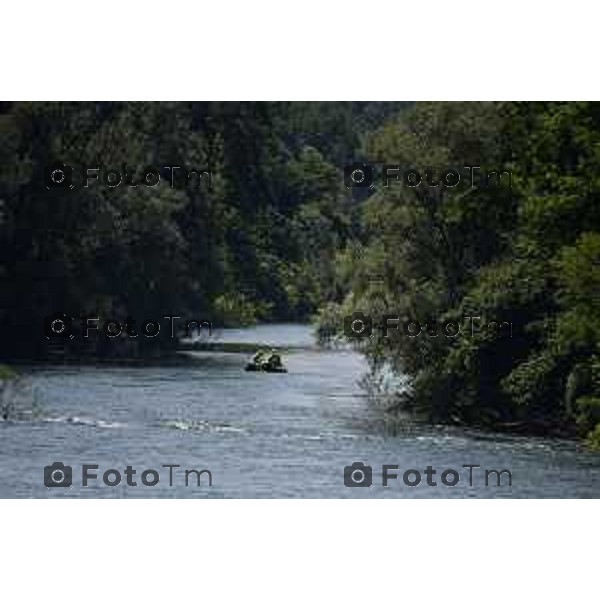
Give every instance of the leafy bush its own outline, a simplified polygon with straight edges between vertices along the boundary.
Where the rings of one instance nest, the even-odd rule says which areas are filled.
[[[584,396],[576,400],[577,414],[576,420],[582,434],[587,434],[593,431],[600,423],[600,397],[596,397]]]
[[[229,294],[218,296],[215,301],[214,309],[219,323],[227,327],[244,326],[252,325],[268,316],[269,312],[269,307],[268,303],[253,301],[243,294],[238,293]]]
[[[330,302],[318,310],[318,314],[315,318],[315,329],[318,343],[322,345],[330,344],[335,342],[337,337],[341,335],[343,331],[343,319],[345,315],[342,306],[334,302]]]
[[[586,444],[588,448],[596,451],[600,451],[600,424],[598,424],[593,431],[588,434],[586,438]]]
[[[8,421],[32,418],[38,410],[37,402],[35,400],[33,391],[29,383],[14,371],[8,367],[0,364],[0,420]]]
[[[8,381],[17,377],[17,376],[16,372],[7,366],[2,364],[0,364],[0,383],[6,381]]]
[[[490,424],[518,421],[523,425],[573,431],[576,425],[582,435],[598,439],[600,384],[600,182],[596,167],[600,142],[600,112],[596,103],[455,104],[420,104],[371,136],[368,146],[372,161],[422,169],[427,165],[440,170],[471,163],[512,172],[512,188],[505,189],[428,186],[379,188],[363,206],[360,252],[343,254],[343,276],[352,304],[373,315],[388,312],[409,316],[423,323],[479,315],[485,319],[512,323],[512,337],[507,338],[487,330],[471,336],[373,339],[361,347],[373,361],[389,364],[412,379],[415,407],[433,420]],[[368,291],[369,274],[377,276],[383,282],[377,298]]]

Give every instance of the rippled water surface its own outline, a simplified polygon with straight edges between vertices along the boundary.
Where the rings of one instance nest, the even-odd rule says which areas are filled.
[[[273,497],[600,497],[600,458],[578,448],[575,444],[538,439],[476,434],[455,429],[409,426],[394,436],[388,435],[380,413],[370,405],[357,382],[366,369],[362,357],[350,351],[317,351],[309,327],[280,325],[225,331],[217,341],[267,344],[286,347],[287,374],[244,373],[243,367],[249,355],[241,353],[196,353],[188,365],[156,367],[70,366],[35,367],[27,370],[41,411],[32,421],[0,422],[0,497]],[[43,479],[44,466],[59,460],[73,467],[73,488],[46,489]],[[345,488],[343,467],[357,460],[373,466],[372,488]],[[137,488],[126,484],[124,476],[121,485],[109,488],[101,483],[102,472],[113,467],[122,471],[130,464],[136,471]],[[427,485],[425,475],[420,486],[406,487],[401,480],[405,469],[424,469],[430,464],[436,471],[437,487]],[[512,488],[503,476],[503,487],[497,487],[495,475],[485,487],[484,469],[511,469]],[[82,463],[99,464],[99,481],[92,481],[87,489],[81,486]],[[388,488],[381,486],[381,464],[399,464],[400,480],[390,480]],[[442,470],[456,468],[461,478],[456,487],[443,486],[439,478]],[[155,487],[142,486],[140,475],[144,469],[157,469],[161,479]],[[184,469],[211,470],[212,488],[204,474],[200,488],[193,473],[186,487]],[[479,464],[470,487],[464,464]],[[163,464],[182,465],[173,469],[173,485],[169,486],[169,471]]]

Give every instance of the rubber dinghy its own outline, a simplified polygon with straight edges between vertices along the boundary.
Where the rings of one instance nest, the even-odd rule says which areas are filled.
[[[260,351],[246,364],[245,371],[265,372],[272,373],[287,373],[287,370],[284,366],[279,355],[273,352],[270,355],[266,356]]]
[[[288,372],[286,368],[282,366],[277,367],[271,366],[267,364],[261,365],[256,365],[252,363],[248,363],[245,368],[245,370],[250,372],[254,371],[258,372],[259,371],[273,373],[286,373]]]

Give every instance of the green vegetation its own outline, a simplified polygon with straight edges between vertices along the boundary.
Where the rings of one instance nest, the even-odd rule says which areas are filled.
[[[0,420],[8,420],[13,418],[15,414],[15,404],[13,396],[14,387],[18,380],[17,373],[9,367],[0,363]]]
[[[600,140],[600,105],[592,103],[210,103],[5,103],[0,106],[0,176],[0,357],[45,357],[50,348],[43,334],[43,318],[55,311],[142,320],[168,314],[212,320],[215,325],[242,325],[260,321],[304,321],[316,314],[322,340],[340,332],[343,317],[358,309],[377,317],[394,312],[424,323],[475,316],[513,323],[513,338],[486,331],[474,336],[442,337],[376,336],[361,345],[375,369],[384,368],[410,377],[410,393],[402,397],[402,407],[433,421],[582,435],[592,447],[600,447]],[[110,188],[97,182],[73,190],[44,187],[44,167],[57,161],[77,166],[172,165],[212,171],[212,189],[184,184]],[[341,168],[355,159],[441,173],[449,168],[463,169],[461,185],[453,187],[423,185],[413,188],[393,182],[387,187],[344,189]],[[173,347],[173,340],[141,338],[95,346],[97,356],[150,356]],[[484,171],[511,172],[511,184],[471,186],[463,165],[475,165]],[[73,354],[85,352],[83,346],[71,345]]]
[[[137,323],[169,314],[212,320],[214,324],[236,325],[269,320],[308,320],[322,300],[336,295],[332,264],[336,253],[351,235],[347,195],[338,174],[342,165],[353,156],[369,127],[402,108],[394,103],[5,103],[0,106],[0,165],[0,326],[2,330],[0,357],[44,357],[49,349],[43,330],[43,318],[58,310],[71,315],[98,315],[101,319],[133,317]],[[144,166],[180,165],[183,169],[210,170],[212,185],[186,185],[185,177],[175,177],[171,188],[169,170],[156,187],[122,185],[111,188],[93,180],[88,187],[45,189],[44,166],[62,161],[84,173],[83,166],[122,169],[124,164],[137,167],[138,177]],[[139,337],[95,346],[96,355],[156,355],[157,343],[164,351],[173,341]],[[89,344],[70,343],[71,353],[80,354],[91,349]]]
[[[16,372],[12,369],[6,365],[0,364],[0,385],[5,381],[9,381],[16,378],[17,376]]]
[[[343,315],[357,309],[375,316],[390,313],[410,316],[423,323],[474,315],[513,323],[513,337],[484,334],[458,337],[398,336],[389,340],[377,335],[363,347],[375,366],[385,362],[412,379],[412,396],[403,405],[435,421],[471,423],[484,426],[519,425],[526,430],[544,432],[578,432],[598,447],[600,436],[600,202],[600,105],[592,103],[488,104],[482,103],[419,104],[374,134],[367,145],[370,160],[424,169],[431,165],[439,173],[448,168],[479,164],[483,170],[512,171],[512,190],[508,186],[472,187],[465,182],[454,188],[393,186],[379,189],[363,206],[360,248],[339,255],[339,269],[347,286]],[[335,310],[330,307],[322,323],[330,330]]]

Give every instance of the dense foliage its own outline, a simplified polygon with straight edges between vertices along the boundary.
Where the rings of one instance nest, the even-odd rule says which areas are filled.
[[[376,335],[360,345],[375,366],[408,376],[411,384],[400,405],[435,421],[512,426],[541,431],[580,432],[600,447],[600,106],[593,103],[192,103],[6,103],[0,106],[0,322],[0,357],[43,357],[49,350],[43,331],[43,318],[56,311],[142,320],[170,313],[227,325],[263,320],[305,320],[318,311],[321,333],[341,332],[343,318],[358,309],[377,317],[393,313],[425,323],[463,322],[466,317],[512,324],[512,338],[486,326],[472,335]],[[76,166],[171,165],[210,170],[212,189],[175,180],[175,186],[45,188],[44,169],[57,161]],[[462,170],[462,182],[454,187],[377,182],[374,191],[343,188],[342,166],[357,159],[426,171]],[[511,171],[511,185],[468,181],[463,165],[478,165],[481,173]],[[172,340],[125,340],[118,351],[129,354],[154,352]],[[99,342],[94,352],[113,354],[118,346]]]
[[[366,130],[400,105],[378,103],[4,103],[0,108],[0,298],[1,356],[41,356],[49,349],[41,325],[45,316],[60,311],[77,317],[87,315],[141,321],[167,314],[212,320],[216,324],[231,324],[273,319],[304,320],[314,313],[320,301],[336,294],[332,265],[336,250],[344,245],[351,229],[338,169],[360,147]],[[140,169],[175,165],[212,173],[210,190],[206,183],[174,177],[170,186],[170,171],[162,172],[162,182],[155,187],[107,186],[93,180],[88,187],[46,189],[44,169],[53,163],[64,163],[83,172],[84,167],[122,168],[126,164]],[[98,352],[147,352],[169,343],[163,336],[154,341],[142,338],[93,348]]]
[[[600,140],[600,105],[589,103],[499,104],[471,103],[418,104],[372,136],[367,147],[373,162],[398,164],[423,170],[430,165],[439,173],[450,166],[479,165],[482,170],[511,171],[513,185],[472,185],[463,179],[458,187],[398,186],[380,187],[363,206],[363,238],[340,256],[338,270],[349,291],[342,308],[329,307],[321,313],[322,326],[357,309],[378,316],[390,314],[406,315],[423,323],[459,322],[466,317],[481,317],[481,322],[512,323],[512,335],[500,335],[497,327],[455,336],[439,335],[374,335],[363,347],[375,365],[386,364],[411,378],[411,393],[403,396],[403,405],[436,420],[491,425],[506,424],[543,432],[578,430],[596,444],[600,442]]]

